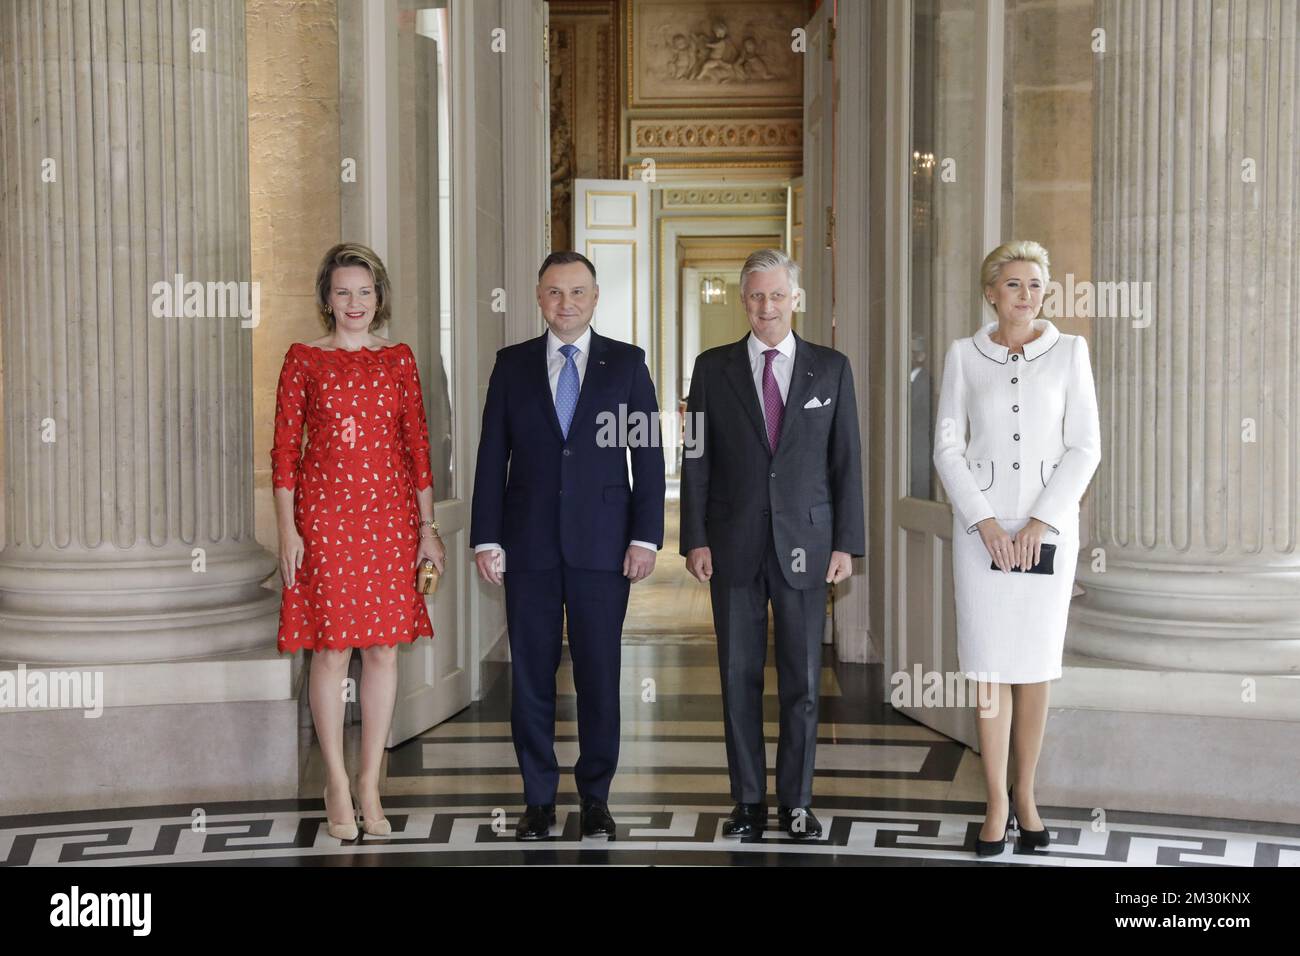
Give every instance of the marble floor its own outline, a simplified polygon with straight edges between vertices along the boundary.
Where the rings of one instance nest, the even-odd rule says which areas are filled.
[[[309,759],[302,799],[208,805],[204,833],[192,828],[192,806],[145,807],[0,818],[0,862],[9,865],[235,864],[304,865],[547,864],[704,864],[1150,866],[1300,866],[1300,826],[1112,812],[1102,833],[1094,829],[1091,808],[1041,807],[1054,841],[1048,850],[977,860],[972,849],[984,812],[978,755],[877,703],[880,667],[825,662],[814,807],[825,828],[823,839],[797,842],[772,829],[759,840],[742,843],[721,837],[720,828],[730,809],[715,660],[711,638],[692,636],[625,639],[622,749],[609,804],[618,824],[617,840],[581,840],[572,775],[562,775],[557,824],[549,841],[516,843],[512,831],[522,806],[508,723],[509,674],[502,674],[489,695],[454,718],[389,752],[383,800],[394,833],[343,844],[325,832],[318,761]],[[575,703],[567,658],[560,676],[556,750],[562,766],[571,766],[576,753]],[[766,708],[769,761],[774,760],[777,700],[769,691]],[[639,688],[646,677],[656,682],[655,700],[643,700]],[[350,751],[356,748],[356,729],[348,728]]]
[[[972,851],[984,810],[979,756],[882,704],[882,666],[841,664],[825,649],[814,809],[825,827],[822,839],[796,842],[775,829],[748,843],[722,838],[720,827],[730,810],[715,646],[707,625],[707,590],[686,578],[681,557],[665,551],[653,579],[640,586],[624,638],[621,756],[609,803],[619,828],[616,841],[581,839],[572,775],[562,774],[557,823],[550,840],[517,844],[512,833],[521,809],[521,787],[510,737],[508,665],[494,663],[490,693],[453,718],[388,753],[382,793],[393,834],[343,843],[325,833],[319,753],[307,740],[300,799],[207,805],[204,830],[193,827],[191,806],[142,807],[0,818],[0,864],[214,865],[639,864],[987,865],[1036,866],[1300,866],[1300,826],[1109,811],[1104,830],[1095,829],[1092,807],[1040,807],[1054,840],[1047,850],[977,860]],[[557,752],[562,767],[572,767],[577,745],[572,675],[566,652],[558,677]],[[768,668],[765,715],[770,767],[774,765],[777,711],[774,670]],[[349,765],[354,767],[358,727],[348,727]]]

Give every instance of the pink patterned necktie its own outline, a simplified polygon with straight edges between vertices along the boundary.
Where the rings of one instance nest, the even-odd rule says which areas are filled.
[[[775,453],[780,438],[784,409],[784,403],[772,369],[774,360],[779,353],[779,349],[769,349],[764,352],[765,362],[762,379],[762,388],[767,432],[771,451]]]

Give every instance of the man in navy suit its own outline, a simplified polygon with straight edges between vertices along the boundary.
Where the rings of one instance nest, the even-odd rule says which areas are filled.
[[[546,838],[554,822],[559,773],[554,747],[556,685],[565,616],[576,692],[580,756],[574,768],[584,836],[616,836],[606,802],[619,753],[621,634],[631,584],[650,575],[663,542],[665,470],[659,435],[657,398],[641,348],[599,335],[589,327],[598,300],[595,267],[578,252],[556,252],[547,257],[538,273],[537,299],[549,330],[542,336],[500,350],[489,382],[475,474],[470,541],[482,580],[504,586],[512,664],[511,727],[524,785],[526,810],[515,831],[519,840]]]

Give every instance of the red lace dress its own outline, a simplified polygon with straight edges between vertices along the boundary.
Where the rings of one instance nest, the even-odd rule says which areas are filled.
[[[415,589],[420,516],[415,492],[432,486],[427,428],[416,361],[408,345],[399,344],[376,350],[326,350],[295,342],[287,352],[278,382],[272,467],[272,488],[293,488],[295,524],[304,541],[304,557],[293,587],[283,587],[278,636],[278,650],[329,649],[410,643],[419,636],[434,636],[423,597]],[[307,448],[301,448],[303,426],[307,431]]]

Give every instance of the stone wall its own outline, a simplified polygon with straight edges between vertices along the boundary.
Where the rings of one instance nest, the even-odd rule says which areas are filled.
[[[1003,238],[1034,239],[1049,249],[1052,277],[1063,281],[1068,272],[1077,282],[1091,279],[1091,191],[1093,119],[1092,82],[1094,59],[1090,44],[1094,20],[1093,0],[1007,0],[1005,33],[1003,179]],[[1089,319],[1062,318],[1055,323],[1065,332],[1090,335]]]
[[[249,200],[251,213],[252,279],[260,283],[262,320],[254,331],[253,394],[256,529],[259,542],[275,553],[278,547],[270,468],[276,384],[289,343],[314,339],[325,332],[314,307],[314,274],[325,251],[340,238],[339,81],[337,0],[246,0],[249,130]]]

